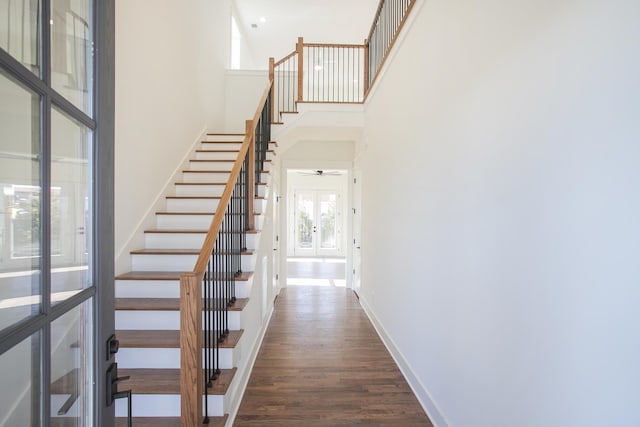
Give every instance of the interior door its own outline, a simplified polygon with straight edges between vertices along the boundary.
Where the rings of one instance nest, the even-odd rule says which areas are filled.
[[[361,282],[362,238],[362,212],[361,189],[361,172],[356,170],[354,171],[353,192],[353,246],[352,250],[353,266],[353,288],[356,293],[360,293]]]
[[[295,192],[295,209],[294,213],[295,221],[295,240],[294,255],[299,256],[339,256],[341,252],[340,238],[341,232],[341,226],[340,196],[338,192],[331,191],[303,190]]]

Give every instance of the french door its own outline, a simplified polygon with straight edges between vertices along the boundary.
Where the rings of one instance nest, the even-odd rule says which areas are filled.
[[[340,193],[333,191],[302,190],[295,192],[295,207],[294,211],[295,237],[294,255],[299,256],[338,256],[342,254],[341,232],[342,218]]]
[[[112,360],[104,355],[107,339],[113,331],[113,0],[0,0],[0,369],[6,386],[0,388],[0,426],[89,426],[113,424],[113,410],[108,407],[105,394],[106,371]]]

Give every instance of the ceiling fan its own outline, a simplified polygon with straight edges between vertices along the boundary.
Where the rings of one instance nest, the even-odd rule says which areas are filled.
[[[301,171],[297,172],[301,175],[309,175],[324,176],[326,175],[339,176],[343,174],[339,171],[327,171],[319,169],[315,170]]]
[[[299,171],[298,173],[302,175],[307,175],[326,176],[328,175],[333,176],[339,176],[343,174],[339,171],[337,171],[331,170],[333,171],[317,170],[310,170],[308,171]]]

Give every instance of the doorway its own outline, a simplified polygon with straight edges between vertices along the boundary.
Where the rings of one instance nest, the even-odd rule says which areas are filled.
[[[336,191],[301,190],[294,193],[294,255],[299,256],[339,256],[341,251],[338,242],[339,230],[338,226],[341,195]]]
[[[286,269],[288,286],[303,285],[346,287],[345,275],[347,259],[348,195],[349,171],[337,169],[288,169],[287,174],[287,248]]]

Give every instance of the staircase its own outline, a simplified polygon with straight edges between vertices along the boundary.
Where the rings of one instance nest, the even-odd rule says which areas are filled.
[[[144,232],[145,247],[131,252],[131,271],[117,277],[115,285],[116,307],[115,319],[116,335],[120,342],[120,349],[116,356],[120,376],[130,376],[130,380],[120,384],[120,390],[131,389],[133,394],[132,400],[133,426],[180,426],[180,275],[193,269],[245,134],[208,134],[195,151],[187,169],[183,170],[181,182],[175,182],[175,193],[166,198],[166,209],[156,213],[156,227]],[[209,391],[209,426],[224,426],[227,420],[229,408],[240,403],[229,401],[239,385],[237,369],[242,356],[247,357],[250,351],[240,350],[243,344],[243,326],[252,285],[258,245],[267,201],[270,164],[276,144],[271,142],[254,203],[256,229],[247,231],[247,249],[242,255],[242,275],[236,279],[236,301],[229,309],[229,333],[220,350],[221,375]],[[116,425],[126,425],[126,402],[120,399],[116,403]]]

